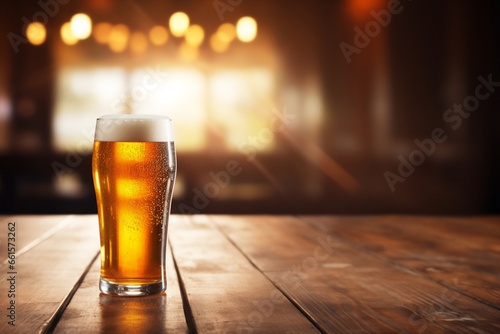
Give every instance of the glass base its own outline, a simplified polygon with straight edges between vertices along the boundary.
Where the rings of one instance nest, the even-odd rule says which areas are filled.
[[[166,289],[166,285],[164,282],[160,282],[148,284],[136,285],[132,285],[112,283],[101,278],[99,286],[101,292],[105,294],[111,295],[124,296],[145,296],[157,294],[164,292]]]

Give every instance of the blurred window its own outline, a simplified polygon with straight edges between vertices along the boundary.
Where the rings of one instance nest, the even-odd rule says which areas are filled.
[[[272,74],[268,70],[262,69],[252,69],[250,70],[227,70],[216,73],[211,77],[210,84],[210,94],[212,110],[212,120],[217,124],[217,128],[221,131],[225,139],[226,148],[230,150],[237,150],[241,143],[256,135],[261,130],[269,127],[269,120],[272,116],[271,110],[274,105],[274,82]],[[269,149],[272,145],[273,141],[271,139],[262,143],[261,150]]]
[[[89,133],[94,131],[96,118],[102,115],[111,113],[111,107],[115,101],[125,94],[127,72],[121,68],[98,68],[94,69],[74,68],[66,68],[59,71],[56,93],[56,102],[53,124],[53,130],[54,146],[57,151],[80,151],[91,150],[93,141],[89,139]]]
[[[201,71],[190,69],[138,69],[132,72],[130,83],[131,101],[131,112],[135,114],[156,114],[168,116],[174,120],[174,132],[176,143],[176,149],[184,151],[194,151],[203,149],[206,144],[205,124],[207,120],[206,99],[206,78]]]
[[[200,151],[206,149],[209,144],[208,132],[214,132],[223,140],[213,145],[224,146],[215,148],[230,151],[237,151],[242,142],[255,135],[263,128],[269,127],[269,120],[272,116],[271,110],[275,104],[275,77],[269,69],[259,68],[223,70],[208,74],[200,70],[191,68],[139,68],[128,71],[122,68],[80,68],[68,67],[59,71],[56,95],[56,104],[53,125],[54,148],[58,151],[80,151],[91,150],[92,145],[91,134],[94,130],[96,117],[106,114],[126,113],[167,115],[173,119],[177,151]],[[267,150],[273,147],[273,140],[269,139],[260,149]]]

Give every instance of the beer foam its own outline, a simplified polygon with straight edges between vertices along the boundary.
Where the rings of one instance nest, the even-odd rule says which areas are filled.
[[[173,142],[174,139],[172,123],[171,119],[165,116],[153,115],[105,115],[98,118],[97,121],[94,141],[109,141],[132,142]]]

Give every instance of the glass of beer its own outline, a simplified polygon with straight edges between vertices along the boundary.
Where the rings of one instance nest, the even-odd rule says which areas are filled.
[[[142,296],[160,293],[166,291],[166,255],[168,222],[176,171],[176,159],[172,123],[168,117],[152,115],[106,115],[97,119],[92,162],[93,178],[97,201],[101,251],[100,291],[106,294],[125,296]]]

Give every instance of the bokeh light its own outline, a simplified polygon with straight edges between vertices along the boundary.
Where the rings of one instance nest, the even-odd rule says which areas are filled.
[[[29,42],[33,45],[40,45],[45,41],[46,37],[46,31],[45,27],[42,23],[38,22],[32,22],[27,26],[26,31],[26,36]]]
[[[149,38],[153,45],[161,45],[165,44],[168,40],[168,33],[166,28],[162,26],[158,25],[152,28],[149,33]]]
[[[183,12],[177,12],[171,15],[169,22],[169,25],[171,33],[176,37],[183,37],[186,32],[188,28],[190,23],[189,18],[187,14]]]
[[[71,19],[71,30],[73,35],[79,39],[85,39],[89,37],[92,31],[92,23],[90,18],[87,14],[79,13],[74,15]]]
[[[74,45],[80,40],[75,36],[73,35],[70,22],[65,22],[61,27],[60,32],[61,38],[64,43],[68,45]]]
[[[225,23],[221,25],[220,25],[217,31],[218,37],[221,40],[227,43],[231,42],[235,39],[236,35],[236,28],[233,24],[229,23]]]
[[[192,61],[196,59],[200,50],[196,47],[191,45],[186,41],[184,41],[180,46],[179,50],[179,54],[181,58],[188,61]]]
[[[93,36],[96,41],[97,42],[101,44],[106,44],[108,43],[110,34],[113,26],[109,23],[105,22],[103,22],[94,26],[93,32]]]
[[[119,53],[124,51],[127,46],[128,40],[130,35],[129,30],[127,26],[123,24],[118,24],[112,28],[109,38],[109,46],[112,51],[115,52]]]
[[[205,35],[204,30],[200,25],[191,25],[188,29],[185,36],[186,42],[189,45],[193,47],[197,47],[202,44]]]
[[[256,37],[257,33],[257,22],[251,17],[247,16],[239,19],[237,23],[236,30],[237,36],[240,41],[245,42],[249,42],[253,41]]]
[[[145,34],[141,32],[135,32],[131,35],[130,40],[130,49],[132,53],[136,54],[140,54],[144,53],[147,49],[148,45],[148,40]]]
[[[230,44],[225,42],[219,38],[219,34],[216,33],[212,35],[210,39],[210,45],[213,51],[217,52],[218,53],[222,53],[224,52],[228,49],[229,45]]]

